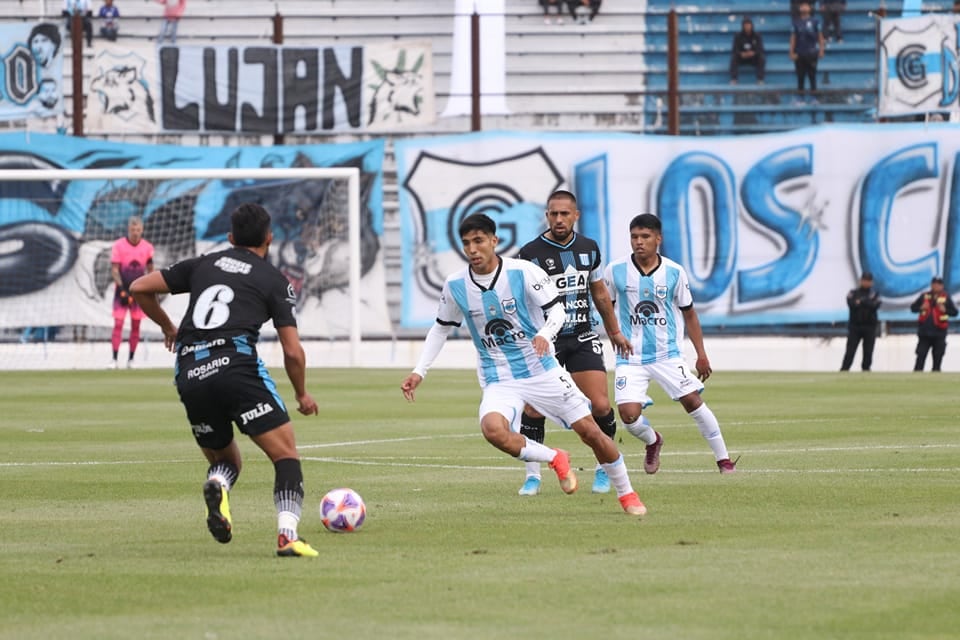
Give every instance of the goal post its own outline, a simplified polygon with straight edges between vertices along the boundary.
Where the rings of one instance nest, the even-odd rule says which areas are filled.
[[[298,294],[298,322],[303,339],[343,337],[349,341],[349,365],[358,365],[362,332],[361,265],[361,170],[356,167],[307,167],[299,168],[140,169],[0,169],[0,328],[6,342],[24,328],[70,325],[95,328],[94,337],[103,338],[105,324],[111,322],[112,282],[109,278],[109,246],[126,232],[128,218],[136,216],[144,221],[144,237],[155,245],[155,266],[162,269],[181,259],[224,248],[230,210],[245,201],[259,201],[272,215],[275,240],[269,258],[287,275]],[[346,283],[349,318],[345,333],[325,334],[305,324],[303,303],[319,314],[316,301],[309,299],[309,293],[335,290],[339,296]],[[185,300],[171,307],[171,295],[163,304],[176,322],[187,305]],[[154,242],[151,233],[162,237],[162,242]],[[341,308],[336,319],[344,320]]]

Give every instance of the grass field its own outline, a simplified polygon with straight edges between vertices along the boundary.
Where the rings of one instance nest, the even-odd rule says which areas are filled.
[[[318,559],[281,559],[274,556],[273,468],[246,438],[240,441],[247,462],[231,497],[235,540],[217,545],[206,531],[200,488],[207,467],[196,449],[167,371],[0,373],[0,639],[151,639],[324,638],[417,639],[558,638],[769,639],[808,638],[906,639],[960,637],[960,420],[956,392],[960,376],[952,374],[825,374],[717,373],[708,384],[707,400],[717,415],[741,473],[721,477],[693,422],[660,393],[646,414],[665,437],[661,471],[653,477],[642,473],[643,444],[624,433],[622,446],[636,488],[651,511],[642,521],[622,514],[614,496],[589,493],[593,462],[573,434],[548,425],[547,444],[568,448],[581,472],[581,490],[566,497],[547,468],[543,495],[518,498],[523,465],[491,448],[480,436],[476,416],[479,392],[473,371],[433,371],[408,405],[397,388],[405,371],[317,369],[307,379],[322,408],[321,417],[295,419],[308,493],[300,532],[322,553]],[[360,533],[336,535],[323,531],[316,508],[323,492],[348,485],[366,498],[369,516]]]

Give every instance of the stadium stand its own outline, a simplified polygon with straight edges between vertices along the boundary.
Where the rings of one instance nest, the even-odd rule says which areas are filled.
[[[904,3],[869,0],[849,0],[843,18],[844,42],[828,42],[826,54],[818,66],[818,95],[815,103],[798,100],[793,64],[789,57],[790,5],[789,0],[759,0],[751,2],[716,0],[707,6],[683,6],[669,0],[647,0],[645,47],[647,93],[644,102],[644,130],[652,132],[666,132],[665,111],[667,80],[667,15],[672,7],[679,13],[680,134],[735,134],[781,130],[827,122],[875,122],[876,92],[876,21],[883,10],[890,16],[900,15]],[[762,34],[767,54],[766,84],[761,87],[747,83],[729,86],[728,64],[732,39],[744,16],[750,16],[758,32]],[[943,12],[950,10],[949,2],[924,2],[922,11]]]
[[[710,3],[678,3],[673,0],[605,0],[598,18],[588,25],[546,25],[536,2],[508,0],[505,21],[505,89],[508,114],[484,115],[484,129],[597,130],[667,133],[667,14],[675,9],[679,20],[680,133],[698,135],[775,131],[824,122],[867,122],[875,119],[876,85],[876,21],[879,10],[899,16],[903,1],[850,0],[843,18],[845,37],[843,44],[831,43],[818,71],[819,91],[816,105],[797,101],[793,66],[787,54],[790,28],[789,0],[716,0]],[[393,41],[430,41],[433,51],[434,80],[438,112],[442,112],[451,92],[454,0],[277,0],[273,2],[234,2],[226,0],[191,0],[178,32],[179,44],[272,42],[279,22],[284,44],[338,45]],[[745,14],[751,16],[767,48],[767,83],[761,87],[749,82],[730,86],[727,72],[731,40]],[[121,43],[154,43],[160,28],[161,9],[153,0],[122,0]],[[60,19],[60,3],[49,0],[0,0],[0,14],[14,20]],[[452,117],[411,133],[448,133],[469,130],[469,117]],[[949,11],[949,0],[923,3],[923,11]],[[62,121],[31,128],[70,130],[70,111]],[[70,90],[71,65],[65,64],[65,87]],[[67,61],[71,54],[68,42],[64,50]]]

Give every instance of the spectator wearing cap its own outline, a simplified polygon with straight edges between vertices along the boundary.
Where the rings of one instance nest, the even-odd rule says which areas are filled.
[[[958,316],[958,310],[950,296],[945,290],[944,281],[941,277],[933,277],[929,291],[920,294],[910,307],[912,312],[919,313],[918,320],[918,338],[914,371],[923,371],[927,354],[932,351],[932,371],[937,372],[941,371],[941,366],[946,347],[946,338],[950,317]]]
[[[751,18],[745,16],[742,21],[741,29],[733,38],[730,66],[730,84],[736,84],[738,80],[739,65],[749,65],[755,68],[757,83],[763,84],[765,76],[765,54],[762,36],[755,31]]]
[[[879,294],[873,286],[873,275],[869,272],[864,272],[860,278],[859,286],[849,291],[846,299],[849,313],[846,348],[841,367],[841,371],[849,371],[860,343],[863,345],[861,367],[864,372],[871,370],[875,341],[879,330],[878,309],[881,304]]]

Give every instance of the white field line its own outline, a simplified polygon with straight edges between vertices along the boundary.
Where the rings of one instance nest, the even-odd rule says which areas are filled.
[[[750,455],[787,454],[791,455],[833,452],[861,452],[960,449],[960,443],[934,444],[868,445],[840,447],[766,448],[731,449],[732,454],[748,456],[740,470],[751,473],[947,473],[960,471],[960,467],[912,468],[864,468],[860,469],[838,468],[827,469],[747,468]],[[470,465],[439,462],[449,458],[437,456],[365,456],[364,459],[302,455],[304,461],[366,466],[450,469],[455,470],[484,470],[516,472],[518,461],[495,465]],[[196,464],[199,458],[184,459],[99,461],[95,460],[61,461],[0,462],[0,468],[107,466],[114,465],[181,464]],[[390,444],[440,439],[472,439],[481,437],[478,433],[429,435],[384,439],[374,439],[298,445],[301,451],[380,444]],[[662,457],[696,456],[701,457],[709,455],[706,448],[679,451],[664,449]],[[667,473],[717,473],[711,466],[701,470],[660,470]],[[503,455],[492,454],[484,456],[470,456],[471,460],[504,460]],[[629,452],[624,454],[627,459],[641,457],[641,452]]]

